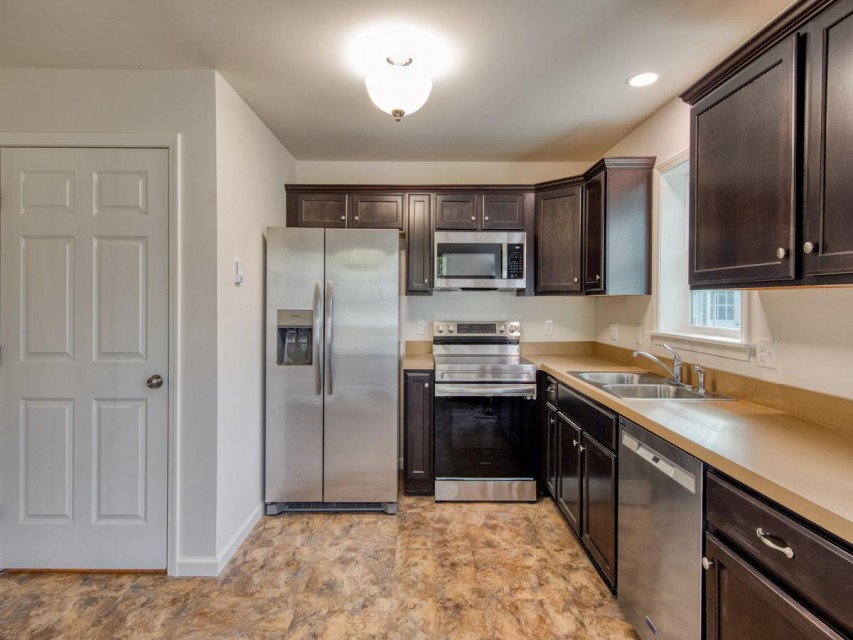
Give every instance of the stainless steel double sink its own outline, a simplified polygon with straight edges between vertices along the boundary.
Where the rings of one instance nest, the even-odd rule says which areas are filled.
[[[704,393],[694,388],[680,385],[654,374],[621,372],[584,372],[568,371],[568,373],[622,399],[663,399],[686,400],[732,400],[733,398],[705,391]]]

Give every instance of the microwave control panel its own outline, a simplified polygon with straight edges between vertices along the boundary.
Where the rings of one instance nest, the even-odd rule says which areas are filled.
[[[507,247],[507,279],[524,279],[524,244],[509,244]]]

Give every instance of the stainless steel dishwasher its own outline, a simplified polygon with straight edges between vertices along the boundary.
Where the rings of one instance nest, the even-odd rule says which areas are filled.
[[[618,532],[618,603],[627,619],[643,639],[701,639],[701,572],[703,513],[703,466],[702,462],[630,421],[620,417]]]

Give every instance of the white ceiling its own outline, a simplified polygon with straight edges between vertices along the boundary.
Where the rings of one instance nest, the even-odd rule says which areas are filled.
[[[788,6],[791,0],[399,0],[392,3],[378,0],[0,0],[0,67],[171,69],[218,69],[298,160],[407,160],[548,161],[593,160]],[[346,46],[358,28],[389,21],[413,23],[439,32],[454,48],[456,63],[451,72],[435,80],[432,95],[423,109],[398,123],[371,104],[362,81],[346,61]],[[661,74],[661,81],[645,89],[630,89],[624,81],[632,74],[651,69]]]

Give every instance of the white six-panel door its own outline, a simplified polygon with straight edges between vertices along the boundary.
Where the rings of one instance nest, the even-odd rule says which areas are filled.
[[[149,388],[147,380],[158,373],[165,381],[168,363],[168,151],[160,149],[3,149],[0,155],[0,419],[0,568],[163,569],[167,558],[167,387]]]

